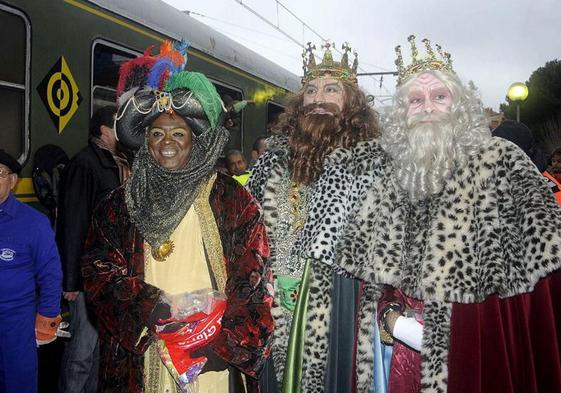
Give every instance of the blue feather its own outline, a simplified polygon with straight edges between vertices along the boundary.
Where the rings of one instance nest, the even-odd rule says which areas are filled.
[[[185,61],[183,65],[179,67],[179,71],[183,71],[188,60],[187,51],[190,45],[188,41],[187,42],[184,38],[180,41],[174,41],[174,48],[179,52],[185,57]]]
[[[160,89],[160,82],[162,74],[167,70],[168,70],[172,73],[177,70],[171,60],[166,58],[162,58],[155,63],[151,70],[147,80],[147,85],[154,89]]]
[[[178,51],[184,55],[185,55],[187,50],[190,45],[189,42],[184,39],[180,40],[182,41],[174,41],[174,48]]]

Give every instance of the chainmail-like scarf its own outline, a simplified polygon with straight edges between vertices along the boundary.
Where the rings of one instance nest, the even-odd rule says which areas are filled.
[[[147,139],[137,152],[133,166],[131,176],[125,187],[125,200],[132,221],[139,230],[151,247],[158,247],[169,238],[195,200],[200,185],[210,177],[215,171],[215,164],[229,138],[229,133],[223,126],[216,129],[208,131],[197,137],[193,136],[193,148],[189,162],[185,168],[176,170],[171,170],[161,167],[152,156],[148,150]]]

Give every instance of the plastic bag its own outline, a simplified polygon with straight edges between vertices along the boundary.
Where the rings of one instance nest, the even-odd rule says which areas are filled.
[[[180,388],[183,393],[192,393],[197,391],[196,380],[208,359],[203,356],[195,358],[191,356],[192,352],[207,345],[216,338],[221,328],[222,317],[226,308],[226,298],[224,294],[210,289],[204,289],[193,292],[176,295],[165,295],[163,299],[170,305],[171,313],[171,318],[164,320],[160,320],[156,327],[156,332],[162,341],[159,346],[160,357]]]

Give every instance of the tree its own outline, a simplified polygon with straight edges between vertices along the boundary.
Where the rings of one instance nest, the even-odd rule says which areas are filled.
[[[561,111],[561,61],[557,60],[553,60],[548,62],[543,66],[534,71],[526,83],[529,93],[527,100],[521,103],[520,120],[531,128],[538,141],[542,144],[546,151],[549,151],[557,145],[561,144]],[[501,109],[509,119],[516,119],[516,103],[506,98],[507,103],[500,104]]]

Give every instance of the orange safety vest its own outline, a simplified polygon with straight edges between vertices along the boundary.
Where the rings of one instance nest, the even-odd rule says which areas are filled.
[[[551,189],[559,204],[561,204],[561,184],[552,174],[547,171],[543,172],[543,175],[549,179],[548,185],[549,185]]]

